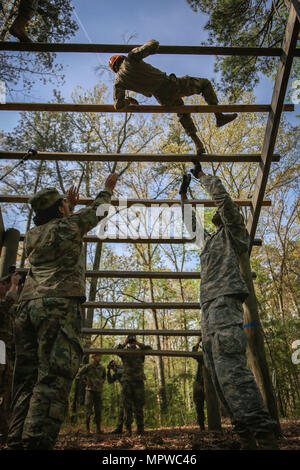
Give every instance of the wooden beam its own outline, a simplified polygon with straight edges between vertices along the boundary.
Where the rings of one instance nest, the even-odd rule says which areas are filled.
[[[141,204],[146,207],[150,207],[165,204],[172,205],[177,204],[181,204],[181,201],[178,199],[161,199],[163,200],[155,199],[151,200],[139,199],[126,199],[127,207],[133,206],[131,205]],[[26,195],[10,195],[6,194],[4,195],[0,195],[0,203],[28,203],[30,196]],[[190,200],[188,204],[197,205],[202,205],[206,207],[215,207],[216,204],[210,199],[197,199],[195,200]],[[250,207],[252,203],[252,199],[234,199],[234,202],[238,205],[242,207]],[[93,202],[94,198],[80,198],[78,205],[87,205]],[[112,199],[112,205],[117,206],[121,203],[118,199]],[[271,206],[271,200],[264,200],[262,205],[267,206]]]
[[[150,356],[168,356],[181,357],[185,357],[202,358],[202,352],[175,351],[169,350],[137,350],[131,351],[128,349],[116,349],[100,348],[102,349],[96,348],[90,348],[88,349],[84,349],[84,354],[90,354],[99,353],[105,355],[113,355],[124,356],[128,355],[137,356],[145,355]]]
[[[295,8],[295,9],[297,16],[299,22],[300,20],[300,1],[298,0],[284,0],[285,3],[288,9],[292,8],[291,7]],[[296,47],[296,52],[300,52],[299,51]]]
[[[165,113],[179,113],[183,114],[188,113],[219,113],[236,112],[240,113],[259,112],[271,112],[271,106],[267,104],[241,105],[196,105],[174,106],[146,105],[130,105],[126,110],[118,111],[111,105],[60,103],[52,103],[8,102],[0,105],[0,111],[36,111],[59,112],[75,112],[98,113],[156,113],[164,114]],[[283,111],[294,111],[294,104],[285,104]]]
[[[281,57],[275,82],[271,104],[271,110],[268,118],[264,140],[262,151],[262,162],[259,167],[252,202],[252,208],[248,220],[247,227],[250,237],[252,246],[258,224],[261,207],[268,179],[272,158],[277,136],[281,115],[283,108],[283,104],[293,60],[293,54],[297,43],[299,28],[299,22],[296,15],[295,9],[291,7],[287,25],[283,45],[283,53]]]
[[[199,336],[202,334],[201,330],[161,330],[151,329],[147,330],[129,329],[110,329],[88,328],[82,328],[81,333],[88,335],[107,335],[111,336],[126,335],[130,335],[153,336],[178,336],[182,337],[191,336]]]
[[[97,44],[75,43],[31,43],[9,42],[0,42],[0,50],[13,51],[39,52],[72,53],[128,53],[134,48],[141,45],[117,44]],[[184,46],[160,45],[156,54],[175,54],[196,55],[245,56],[255,56],[259,57],[264,56],[279,57],[282,52],[282,48],[271,48],[267,47],[263,48],[255,47],[231,47],[209,46]],[[298,49],[294,55],[299,55]]]
[[[196,310],[200,309],[200,302],[148,302],[150,303],[142,302],[86,302],[81,305],[86,308],[90,308],[117,309],[117,308],[122,309],[196,309]]]
[[[66,161],[73,162],[73,161],[86,162],[139,162],[156,162],[189,163],[194,156],[193,154],[107,154],[88,153],[44,152],[39,152],[36,156],[30,157],[30,160]],[[203,154],[201,157],[201,162],[210,162],[223,163],[233,162],[242,163],[261,163],[261,154],[227,154],[223,155],[207,154]],[[12,152],[6,151],[0,151],[0,159],[14,160],[22,158],[26,151],[16,151]],[[274,154],[272,161],[276,162],[280,161],[280,154]]]
[[[104,270],[100,271],[86,270],[85,275],[86,278],[124,278],[129,279],[134,278],[149,279],[147,278],[158,279],[201,279],[201,272],[173,272],[167,271],[163,272],[155,271],[112,271]],[[21,273],[27,273],[29,269],[25,268],[20,268],[16,270]],[[256,273],[252,271],[252,278],[256,280]]]
[[[101,240],[106,243],[131,243],[154,244],[177,244],[188,243],[192,243],[196,240],[193,238],[141,238],[137,239],[125,238],[124,239],[120,238],[107,238],[105,239]],[[99,242],[100,239],[94,235],[88,235],[82,238],[84,242],[92,243]],[[253,244],[256,246],[262,246],[262,239],[255,239]],[[20,237],[20,241],[24,241],[25,236],[23,233]]]
[[[0,207],[0,254],[1,256],[1,252],[3,244],[4,239],[5,229],[2,213],[2,211]]]

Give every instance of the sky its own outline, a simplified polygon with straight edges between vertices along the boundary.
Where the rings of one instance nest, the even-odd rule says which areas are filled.
[[[70,42],[120,44],[127,42],[133,36],[129,43],[134,44],[141,44],[152,38],[156,39],[163,45],[199,45],[208,38],[204,28],[207,17],[193,11],[185,0],[152,0],[148,2],[141,0],[72,0],[75,8],[73,16],[79,25],[76,35],[69,40]],[[98,65],[107,65],[110,54],[59,53],[56,61],[64,65],[65,83],[60,89],[62,95],[67,102],[71,101],[71,93],[78,84],[86,89],[92,88],[100,79],[112,90],[112,75],[105,71],[101,76],[94,70]],[[157,55],[146,58],[148,62],[168,73],[174,73],[178,76],[187,75],[218,79],[214,72],[214,56],[170,55]],[[47,102],[53,98],[53,85],[44,85],[37,83],[33,86],[30,98],[21,92],[13,96],[7,96],[7,101],[20,101]],[[262,77],[261,82],[253,91],[257,97],[256,103],[266,104],[270,102],[272,95],[272,84],[268,78]],[[11,111],[2,111],[0,118],[0,130],[11,131],[17,123],[19,113]],[[295,113],[287,113],[289,118],[294,122]],[[299,115],[299,104],[296,109]]]

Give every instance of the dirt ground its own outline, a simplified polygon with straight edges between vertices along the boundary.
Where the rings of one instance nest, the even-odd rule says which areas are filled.
[[[136,436],[134,431],[132,437],[126,437],[123,435],[113,435],[109,434],[109,430],[104,431],[100,436],[92,432],[88,435],[83,427],[78,427],[62,430],[56,443],[55,450],[109,450],[113,451],[124,450],[170,450],[239,450],[240,446],[238,438],[232,432],[232,427],[228,424],[224,424],[221,432],[200,432],[199,427],[185,427],[163,428],[147,430],[143,436]],[[300,418],[281,421],[281,425],[283,434],[279,441],[279,446],[281,450],[300,450]]]

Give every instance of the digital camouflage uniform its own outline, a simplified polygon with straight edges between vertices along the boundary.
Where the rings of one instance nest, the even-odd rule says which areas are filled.
[[[111,370],[112,369],[108,368],[107,375],[107,379],[109,384],[111,384],[117,381],[121,384],[122,384],[123,371],[123,366],[121,363],[118,367],[116,371],[113,370],[114,374],[112,376],[111,371]],[[124,420],[124,414],[125,414],[122,394],[121,393],[120,401],[118,421],[117,427],[116,429],[120,432],[122,432]]]
[[[12,380],[13,375],[14,357],[13,321],[14,309],[14,305],[18,299],[18,292],[7,292],[5,298],[0,300],[0,339],[5,345],[5,364],[0,364],[0,434],[5,438],[8,428],[8,420],[10,408]]]
[[[246,366],[246,338],[243,326],[243,309],[242,304],[249,293],[245,282],[241,275],[239,265],[239,256],[249,248],[249,235],[246,229],[243,217],[238,207],[232,200],[218,177],[209,175],[202,175],[199,179],[200,184],[205,188],[215,202],[224,225],[211,235],[205,232],[205,244],[201,254],[201,276],[200,299],[202,314],[202,343],[205,364],[211,374],[215,388],[235,427],[235,431],[241,435],[250,433],[255,436],[261,432],[269,432],[274,429],[275,423],[270,417],[251,371]]]
[[[29,20],[33,17],[38,6],[39,0],[20,0],[18,13],[22,16]]]
[[[127,89],[142,94],[147,97],[154,96],[161,105],[170,106],[180,106],[184,105],[182,97],[190,96],[201,93],[208,104],[215,105],[219,102],[209,79],[186,76],[177,78],[174,74],[169,75],[150,65],[142,60],[151,54],[155,54],[159,46],[159,42],[155,40],[150,40],[142,46],[136,48],[129,52],[127,56],[120,65],[114,87],[114,105],[117,110],[121,110],[125,108],[130,104],[130,100],[124,96]],[[196,134],[197,130],[193,121],[189,114],[177,114],[181,124],[189,136]]]
[[[193,400],[195,405],[197,416],[197,421],[202,431],[205,429],[205,422],[204,405],[205,397],[204,386],[203,367],[204,363],[203,360],[203,356],[196,358],[198,364],[197,369],[196,375],[193,384]],[[192,348],[193,353],[199,350],[197,345]]]
[[[101,191],[90,206],[68,217],[53,219],[47,223],[33,228],[25,236],[25,250],[30,264],[15,324],[16,358],[13,393],[13,407],[9,433],[9,448],[42,449],[51,449],[54,445],[62,423],[66,415],[71,385],[81,363],[82,349],[79,339],[81,324],[80,304],[85,300],[85,282],[83,236],[96,225],[100,219],[96,215],[97,206],[104,203],[110,203],[111,191]],[[53,204],[56,190],[52,188],[40,191],[30,201],[34,210],[43,210]]]
[[[103,385],[105,381],[106,375],[106,371],[104,366],[100,363],[93,362],[82,367],[77,374],[76,379],[83,379],[86,383],[85,395],[86,425],[89,432],[89,427],[90,419],[94,409],[95,418],[95,422],[97,427],[97,431],[100,432],[101,422],[102,400],[102,391]]]
[[[123,375],[121,380],[122,388],[122,400],[124,405],[125,417],[125,425],[128,432],[131,432],[131,427],[133,420],[133,412],[135,415],[138,433],[143,432],[144,426],[144,419],[143,408],[145,404],[145,395],[144,382],[145,378],[144,371],[144,365],[145,355],[122,355],[121,357],[123,365]],[[146,345],[140,345],[139,348],[143,350],[148,350],[152,348]],[[124,349],[123,345],[119,344],[117,349]],[[130,348],[131,351],[134,348]]]

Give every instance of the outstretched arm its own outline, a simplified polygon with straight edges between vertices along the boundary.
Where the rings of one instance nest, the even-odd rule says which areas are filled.
[[[157,51],[159,47],[159,42],[153,39],[147,42],[143,45],[133,49],[133,50],[129,52],[127,57],[129,60],[133,59],[138,61],[143,59],[150,55],[155,54]]]
[[[230,232],[237,246],[240,253],[248,250],[250,239],[245,225],[244,218],[237,205],[227,192],[219,177],[211,175],[205,175],[201,169],[195,176],[210,195],[215,203],[223,223]]]

